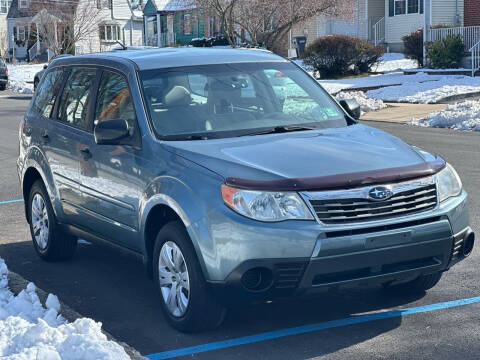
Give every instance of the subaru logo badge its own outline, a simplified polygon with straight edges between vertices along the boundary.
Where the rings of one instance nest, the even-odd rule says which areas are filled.
[[[392,191],[387,188],[382,186],[378,186],[378,187],[371,188],[368,193],[369,200],[370,199],[376,201],[384,201],[390,199],[393,195]]]

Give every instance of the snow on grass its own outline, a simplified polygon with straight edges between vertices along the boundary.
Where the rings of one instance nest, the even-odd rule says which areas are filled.
[[[448,106],[446,110],[431,114],[421,119],[413,119],[412,124],[420,126],[429,127],[449,128],[452,129],[463,130],[480,131],[480,100],[470,100],[467,101]]]
[[[377,99],[367,98],[364,92],[360,91],[352,91],[348,92],[342,92],[335,96],[338,101],[346,99],[354,99],[360,104],[362,113],[365,113],[382,109],[387,107],[382,100]]]
[[[9,64],[7,65],[9,73],[9,80],[7,88],[18,93],[29,94],[33,93],[33,85],[34,77],[36,73],[42,70],[45,64],[30,64],[20,63],[18,64]]]
[[[414,69],[418,68],[418,62],[415,60],[405,58],[404,54],[398,53],[385,53],[380,59],[380,60],[377,64],[373,66],[372,70],[376,72],[389,72],[399,70]]]
[[[380,99],[384,101],[390,101],[412,103],[423,103],[425,104],[438,102],[450,96],[455,95],[476,93],[480,92],[480,78],[473,78],[468,76],[438,75],[427,75],[423,73],[415,75],[405,75],[405,80],[400,86],[391,86],[369,91],[365,94],[369,97]]]
[[[384,86],[399,85],[412,83],[413,84],[442,80],[443,76],[439,75],[430,75],[423,73],[418,73],[414,75],[404,75],[403,72],[397,72],[381,75],[375,75],[369,76],[335,80],[320,80],[320,84],[324,86],[329,92],[334,93],[331,90],[357,89]]]
[[[106,337],[101,331],[101,324],[85,318],[77,319],[74,323],[69,323],[59,315],[60,305],[57,297],[50,294],[47,299],[45,308],[41,303],[36,293],[35,285],[31,283],[16,296],[8,288],[8,270],[4,261],[0,257],[0,358],[8,360],[26,360],[33,359],[56,360],[117,360],[129,359],[123,348],[114,342],[108,341]]]

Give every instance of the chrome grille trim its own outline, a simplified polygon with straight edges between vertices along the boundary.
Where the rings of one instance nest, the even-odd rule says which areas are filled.
[[[370,190],[377,186],[367,186],[359,188],[312,192],[302,192],[301,194],[310,206],[319,222],[328,225],[333,225],[352,224],[385,219],[396,217],[409,215],[434,209],[438,205],[436,182],[436,175],[424,178],[418,179],[392,184],[380,185],[392,191],[392,197],[383,201],[371,201],[368,196]]]

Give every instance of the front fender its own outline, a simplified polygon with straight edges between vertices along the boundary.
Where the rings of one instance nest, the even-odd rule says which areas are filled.
[[[143,254],[147,256],[146,235],[146,225],[148,216],[154,207],[158,205],[163,205],[168,207],[174,211],[182,221],[189,235],[195,250],[202,269],[208,279],[208,270],[206,269],[204,256],[210,252],[214,246],[207,230],[201,226],[204,222],[199,220],[206,218],[212,204],[205,200],[212,196],[212,191],[220,191],[220,184],[224,181],[222,177],[209,171],[193,163],[184,163],[188,168],[181,172],[176,173],[180,177],[166,176],[160,176],[151,181],[141,199],[139,209],[139,217],[140,233],[143,234],[142,249]]]

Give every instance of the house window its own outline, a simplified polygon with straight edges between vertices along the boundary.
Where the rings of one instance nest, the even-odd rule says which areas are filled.
[[[97,0],[97,9],[112,9],[112,0]]]
[[[192,26],[192,21],[191,14],[184,14],[183,17],[183,34],[186,35],[191,35],[193,31]]]
[[[402,15],[406,13],[406,0],[395,0],[395,15]]]
[[[13,28],[14,40],[15,42],[20,41],[25,41],[25,27],[23,26],[18,26]]]
[[[1,13],[5,14],[9,12],[8,11],[11,5],[12,0],[0,0],[0,13]]]
[[[100,39],[103,41],[111,42],[116,41],[121,39],[120,34],[120,27],[117,25],[102,25],[99,27]]]
[[[419,14],[417,13],[423,14],[424,10],[424,0],[389,0],[389,16],[391,17],[400,15],[411,14]]]
[[[18,5],[19,3],[19,8],[28,8],[28,0],[19,0]]]

